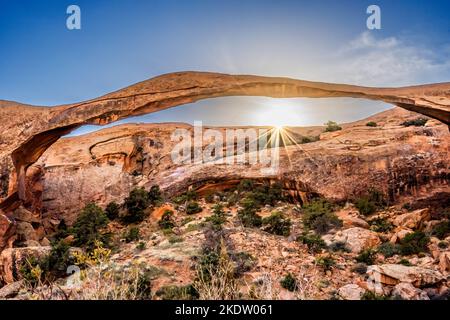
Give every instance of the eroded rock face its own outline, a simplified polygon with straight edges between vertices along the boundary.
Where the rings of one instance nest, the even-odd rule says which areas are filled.
[[[442,274],[435,270],[413,266],[406,266],[394,264],[383,264],[385,265],[370,266],[366,272],[374,283],[379,283],[385,285],[396,285],[401,282],[405,283],[409,283],[418,288],[433,285],[444,280],[445,278]]]
[[[0,254],[0,273],[3,277],[3,281],[6,283],[12,283],[15,281],[20,280],[20,269],[24,260],[30,257],[34,257],[38,258],[43,257],[49,253],[52,247],[27,247],[25,248],[11,248],[3,250]]]
[[[0,162],[13,162],[17,175],[17,179],[11,192],[18,191],[17,198],[24,200],[26,196],[25,176],[28,167],[38,160],[45,151],[62,136],[84,124],[105,124],[126,117],[145,114],[208,98],[237,95],[244,96],[293,97],[350,97],[380,100],[435,118],[446,124],[450,124],[450,83],[400,88],[374,88],[313,82],[283,78],[278,78],[194,72],[181,72],[160,76],[131,86],[90,101],[50,108],[30,106],[8,101],[0,101],[0,118],[10,120],[0,123],[1,138],[0,143]]]
[[[15,221],[4,214],[0,210],[0,252],[9,244],[14,236],[16,229],[16,225]]]
[[[449,137],[446,126],[432,122],[428,128],[405,127],[398,125],[406,119],[417,116],[401,109],[393,109],[355,123],[345,125],[337,137],[301,145],[301,149],[295,146],[289,146],[280,150],[280,169],[276,175],[267,175],[262,172],[263,165],[232,164],[175,164],[171,158],[171,152],[178,141],[172,141],[171,135],[177,129],[193,130],[188,124],[132,124],[118,126],[82,136],[62,139],[52,146],[29,171],[27,180],[29,201],[35,209],[34,216],[42,220],[45,229],[49,234],[62,218],[70,225],[87,202],[93,201],[103,207],[112,201],[121,202],[133,188],[142,186],[148,189],[157,183],[168,196],[183,192],[190,186],[197,187],[200,193],[232,186],[244,178],[281,182],[287,195],[298,202],[306,201],[310,195],[319,195],[335,201],[343,201],[355,198],[367,191],[368,185],[394,197],[406,193],[413,194],[421,190],[447,185]],[[348,208],[341,213],[345,228],[359,227],[368,228],[367,223],[358,216],[356,209]],[[291,136],[308,132],[309,128],[289,128]],[[397,168],[409,171],[409,177],[414,176],[412,184],[410,177],[402,181],[402,176],[397,174]],[[380,127],[370,128],[364,124],[370,120],[377,122]],[[420,163],[410,161],[419,156],[428,160]],[[353,146],[359,146],[358,150],[354,150]]]

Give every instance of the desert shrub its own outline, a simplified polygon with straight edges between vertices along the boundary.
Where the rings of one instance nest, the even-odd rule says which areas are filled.
[[[71,231],[75,238],[75,245],[83,247],[92,248],[96,241],[101,241],[104,245],[108,245],[109,243],[110,234],[103,232],[103,230],[106,226],[108,222],[108,219],[102,209],[93,203],[88,203],[85,207],[77,218],[77,219],[72,228]]]
[[[253,200],[248,198],[244,198],[241,202],[242,207],[238,212],[238,217],[242,223],[245,227],[260,227],[262,223],[262,219],[256,212],[255,204]]]
[[[155,294],[157,296],[162,300],[195,300],[199,298],[198,292],[197,291],[192,284],[184,286],[177,286],[173,285],[161,287]]]
[[[62,219],[58,225],[57,228],[56,232],[53,234],[52,239],[54,241],[58,241],[67,237],[70,233],[70,231],[67,226],[64,219]]]
[[[158,222],[159,227],[164,230],[171,229],[175,226],[175,223],[173,217],[173,211],[169,210],[165,210],[161,218]]]
[[[381,254],[386,258],[392,257],[400,252],[399,246],[390,242],[387,242],[383,243],[377,248],[377,252]]]
[[[430,239],[424,232],[416,231],[406,235],[400,242],[400,253],[403,255],[409,255],[422,253],[428,251],[427,245],[428,245]]]
[[[136,245],[136,249],[138,249],[140,251],[144,250],[146,247],[146,243],[142,241],[140,242]]]
[[[308,249],[310,253],[318,253],[322,251],[322,249],[326,248],[326,245],[324,240],[319,235],[308,233],[304,233],[298,237],[297,240],[298,241],[306,245],[307,245]]]
[[[296,280],[291,273],[288,273],[280,282],[281,287],[288,290],[292,292],[296,290],[297,286],[297,282]]]
[[[142,222],[145,218],[146,214],[145,210],[149,207],[150,201],[148,193],[145,189],[141,188],[137,188],[132,190],[129,195],[125,200],[125,206],[127,210],[127,214],[121,217],[123,222],[128,224],[131,223],[137,223]]]
[[[238,253],[234,253],[230,254],[230,257],[232,261],[233,261],[235,265],[234,270],[235,277],[239,277],[240,276],[244,273],[250,271],[255,264],[255,258],[250,254],[246,252],[236,252]]]
[[[176,243],[182,242],[184,241],[183,237],[180,237],[182,236],[171,234],[173,235],[170,235],[168,239],[169,243],[173,244]]]
[[[371,291],[367,291],[361,296],[361,300],[389,300],[389,297],[384,295],[378,295],[375,293]]]
[[[321,267],[326,271],[331,270],[332,268],[336,263],[334,259],[331,255],[326,255],[328,256],[321,256],[316,258],[315,261],[317,265]]]
[[[225,214],[223,210],[223,206],[220,204],[216,204],[213,208],[213,215],[207,218],[206,221],[211,223],[212,228],[216,230],[220,230],[222,229],[222,225],[226,222],[226,219]]]
[[[443,221],[432,228],[431,235],[432,235],[442,240],[443,239],[450,235],[450,221]]]
[[[187,192],[174,198],[172,201],[177,204],[183,204],[188,202],[189,201],[193,201],[197,199],[197,193],[193,190],[188,190]]]
[[[290,233],[291,223],[290,219],[285,217],[284,216],[281,212],[274,212],[269,216],[263,219],[262,220],[263,230],[266,232],[282,236],[289,236]]]
[[[116,202],[111,202],[106,206],[105,211],[105,213],[109,220],[112,220],[110,221],[117,219],[119,215],[119,211],[120,207]]]
[[[438,247],[441,249],[445,249],[449,247],[447,246],[449,246],[447,242],[443,241],[441,241],[438,243]]]
[[[360,198],[355,201],[355,205],[356,207],[362,215],[369,215],[384,207],[387,203],[384,197],[383,193],[375,189],[370,189],[367,195]]]
[[[337,131],[342,130],[342,126],[341,128],[336,122],[332,121],[327,121],[329,122],[325,123],[326,127],[325,132],[333,132]]]
[[[402,258],[404,259],[401,259],[398,263],[398,264],[406,266],[412,266],[412,265],[409,261],[409,260]]]
[[[315,142],[320,140],[320,137],[318,136],[302,136],[300,140],[300,144],[305,144]]]
[[[372,265],[375,263],[376,257],[376,253],[374,250],[370,249],[366,249],[359,253],[359,255],[355,258],[357,262],[361,263],[365,263],[367,265]]]
[[[154,205],[159,204],[162,200],[162,195],[160,189],[161,188],[157,185],[155,185],[151,187],[148,193],[148,199],[150,203],[150,204]]]
[[[140,239],[140,231],[138,227],[133,227],[129,229],[128,230],[125,235],[125,241],[128,243],[136,241]]]
[[[428,119],[424,118],[416,118],[418,119],[410,120],[406,121],[402,123],[402,125],[407,127],[412,126],[423,126],[427,123]]]
[[[355,204],[356,207],[362,215],[369,215],[375,212],[376,211],[376,207],[374,203],[370,201],[367,197],[362,197],[357,200]]]
[[[224,300],[239,299],[239,291],[237,282],[235,278],[236,273],[234,264],[227,252],[227,250],[223,240],[222,239],[219,250],[213,251],[205,252],[201,258],[197,266],[197,275],[193,285],[196,290],[199,294],[199,298],[203,300]]]
[[[366,126],[371,127],[377,127],[377,123],[373,121],[369,121],[371,122],[367,122],[366,125]]]
[[[347,243],[342,241],[337,241],[339,242],[334,242],[330,244],[329,249],[334,252],[348,252],[352,251],[348,248]]]
[[[352,271],[362,275],[366,273],[367,271],[368,266],[364,263],[357,263],[352,269]]]
[[[241,192],[248,192],[253,191],[254,187],[254,183],[252,180],[248,179],[242,179],[239,184],[237,188],[238,191]]]
[[[205,201],[208,203],[213,203],[214,201],[214,197],[215,199],[214,193],[208,193],[205,197]]]
[[[333,207],[329,202],[323,199],[317,199],[303,206],[302,210],[304,214],[303,215],[303,223],[305,228],[314,230],[319,234],[324,234],[333,228],[342,226],[342,222],[332,211]]]
[[[388,232],[392,230],[394,226],[393,225],[387,218],[377,217],[368,221],[371,230],[377,232]]]
[[[19,271],[24,280],[33,287],[34,287],[42,283],[48,283],[66,275],[66,271],[68,266],[73,264],[74,262],[70,254],[70,246],[62,240],[53,243],[50,253],[44,257],[40,258],[32,257],[27,258],[19,267]]]
[[[191,201],[187,203],[186,208],[186,214],[188,214],[189,215],[198,213],[202,211],[202,207],[200,206],[198,202],[194,201]]]
[[[275,183],[270,185],[266,184],[261,186],[256,187],[255,191],[253,192],[252,193],[251,197],[252,197],[261,205],[270,205],[272,206],[276,204],[276,202],[284,200],[284,198],[282,192],[282,185],[279,183]]]

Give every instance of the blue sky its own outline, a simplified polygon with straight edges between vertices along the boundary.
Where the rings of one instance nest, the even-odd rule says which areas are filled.
[[[311,80],[341,82],[378,86],[395,86],[450,81],[450,1],[406,1],[342,0],[338,1],[192,0],[130,1],[108,0],[88,1],[40,0],[0,0],[0,99],[11,100],[37,105],[56,105],[89,99],[163,73],[186,70],[285,76]],[[127,121],[186,121],[201,120],[208,124],[266,124],[274,114],[283,114],[293,124],[303,125],[320,124],[331,118],[338,121],[356,120],[387,108],[385,104],[351,99],[332,99],[314,100],[304,99],[225,98],[204,101]],[[382,15],[382,29],[370,31],[366,28],[366,8],[371,4],[380,5]],[[69,31],[66,27],[66,8],[71,4],[79,5],[82,13],[82,29]],[[85,126],[80,132],[93,129]]]

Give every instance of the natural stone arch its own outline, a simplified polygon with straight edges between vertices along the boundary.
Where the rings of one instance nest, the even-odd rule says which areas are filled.
[[[349,97],[383,101],[437,119],[450,126],[450,83],[445,83],[399,88],[373,88],[349,85],[324,83],[283,78],[246,75],[233,75],[199,72],[179,72],[156,77],[92,100],[74,104],[51,107],[35,107],[12,102],[0,101],[0,118],[4,120],[0,124],[1,137],[0,142],[0,160],[11,157],[16,173],[17,189],[10,191],[10,197],[0,204],[0,208],[8,203],[25,197],[25,178],[27,168],[39,159],[43,152],[62,136],[85,124],[96,124],[103,125],[128,117],[146,114],[208,98],[231,96],[262,96],[278,98],[306,97],[311,98],[340,97]]]

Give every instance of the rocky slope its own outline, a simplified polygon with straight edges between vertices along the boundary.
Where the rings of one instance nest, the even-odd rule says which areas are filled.
[[[191,187],[201,190],[216,190],[245,178],[282,182],[285,191],[293,200],[301,203],[314,196],[318,195],[334,201],[348,201],[366,193],[370,187],[384,192],[391,202],[396,202],[402,196],[415,195],[422,191],[433,192],[447,187],[449,179],[449,137],[446,126],[431,120],[423,127],[405,127],[400,124],[407,119],[415,119],[418,115],[399,109],[392,109],[364,120],[344,125],[342,131],[321,134],[321,138],[318,142],[288,146],[280,149],[280,168],[275,174],[267,174],[261,171],[262,165],[228,164],[213,165],[209,164],[173,164],[170,154],[176,142],[170,140],[173,131],[180,128],[191,129],[187,124],[136,124],[122,125],[79,137],[65,138],[55,143],[29,171],[27,182],[28,188],[29,210],[42,221],[37,228],[44,227],[44,232],[40,232],[41,238],[63,219],[70,225],[85,204],[92,201],[104,207],[111,201],[122,201],[134,187],[142,187],[148,189],[153,185],[159,185],[167,195],[172,196],[183,192]],[[307,135],[316,135],[323,131],[323,127],[309,128],[291,128],[286,130],[293,141]],[[375,121],[379,127],[366,127],[368,121]]]

